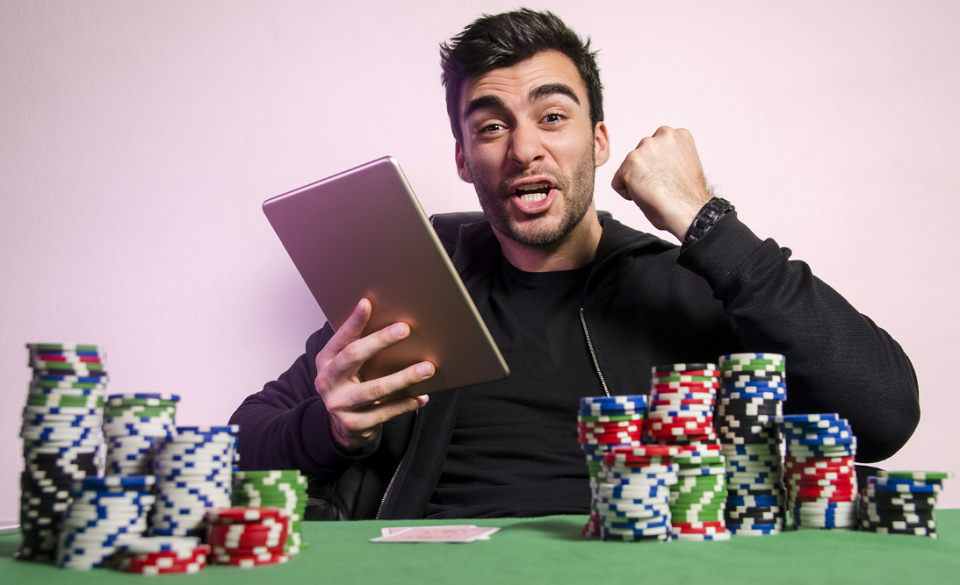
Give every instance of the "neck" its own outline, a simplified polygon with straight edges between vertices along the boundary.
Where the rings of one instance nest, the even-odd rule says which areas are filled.
[[[602,231],[594,205],[592,205],[578,225],[558,241],[548,246],[530,246],[516,242],[494,229],[495,234],[499,241],[504,255],[513,266],[525,272],[548,272],[578,269],[594,260]]]

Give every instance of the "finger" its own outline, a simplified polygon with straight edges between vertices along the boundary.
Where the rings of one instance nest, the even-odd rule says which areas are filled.
[[[341,377],[345,374],[349,376],[356,374],[364,363],[389,347],[394,345],[409,336],[410,328],[406,323],[396,323],[354,341],[345,346],[329,363],[327,367],[335,376]]]
[[[412,412],[424,406],[428,401],[428,397],[424,395],[416,397],[405,397],[373,405],[363,410],[344,414],[341,418],[347,427],[356,429],[355,433],[360,434],[375,428],[392,419],[407,413]]]
[[[318,354],[317,359],[317,366],[319,370],[328,363],[348,345],[360,338],[372,314],[372,307],[369,300],[362,298],[355,309]]]
[[[436,373],[436,368],[432,363],[425,361],[406,368],[396,373],[363,383],[352,394],[351,399],[356,407],[372,404],[379,401],[383,403],[395,400],[408,393],[407,389],[416,384],[431,378]]]

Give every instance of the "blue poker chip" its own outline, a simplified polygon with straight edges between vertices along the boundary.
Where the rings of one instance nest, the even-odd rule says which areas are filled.
[[[878,485],[901,485],[914,486],[937,485],[942,485],[944,480],[938,479],[932,479],[918,480],[906,478],[882,477],[872,477],[869,482]]]
[[[201,426],[197,427],[177,426],[177,432],[180,433],[210,434],[225,433],[234,434],[240,432],[240,425],[227,425],[225,426]]]
[[[828,413],[826,414],[807,414],[783,415],[778,418],[777,422],[808,423],[823,421],[831,421],[842,420],[839,414],[833,413]]]
[[[46,373],[48,371],[43,371],[44,373],[39,373],[34,369],[33,381],[40,382],[66,382],[77,383],[104,384],[108,379],[106,374],[100,375],[93,375],[81,376],[57,374],[55,370],[51,373]]]
[[[757,495],[755,496],[731,496],[727,498],[727,504],[730,506],[779,506],[783,499],[779,496],[775,495]]]
[[[614,396],[610,397],[606,396],[594,397],[583,397],[579,400],[581,405],[587,405],[598,404],[605,405],[609,404],[630,403],[643,404],[644,406],[647,402],[647,395],[622,395],[620,396]]]
[[[815,447],[841,446],[852,445],[856,439],[852,436],[842,437],[844,436],[825,436],[817,438],[807,438],[785,437],[785,441],[788,451],[794,446],[817,446]]]
[[[921,486],[914,486],[899,484],[876,484],[871,481],[866,489],[867,494],[874,492],[903,493],[937,493],[942,491],[942,486],[933,484]],[[867,480],[873,479],[872,477]]]
[[[773,380],[765,379],[761,380],[755,379],[744,379],[746,380],[726,381],[721,384],[721,393],[728,391],[734,391],[744,389],[747,391],[781,391],[785,393],[787,387],[785,382],[781,380]]]
[[[744,530],[767,531],[782,530],[783,525],[779,523],[773,524],[759,524],[727,523],[726,525],[727,529],[735,532],[738,531]]]
[[[601,525],[609,529],[624,530],[647,530],[659,527],[668,527],[668,521],[666,517],[655,518],[648,521],[639,520],[635,522],[623,521],[616,521],[620,518],[601,517]]]
[[[160,401],[175,402],[180,402],[180,396],[175,394],[157,393],[127,393],[125,394],[112,394],[107,396],[107,400],[147,400],[151,399]]]
[[[98,491],[102,488],[123,487],[146,488],[155,485],[157,478],[151,475],[146,475],[142,476],[118,476],[90,477],[83,479],[81,483],[84,490],[93,490]]]

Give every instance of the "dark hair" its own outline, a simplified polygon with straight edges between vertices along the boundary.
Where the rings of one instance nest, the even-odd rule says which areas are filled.
[[[510,67],[544,51],[555,50],[561,52],[573,61],[587,90],[592,125],[603,119],[602,90],[595,52],[590,52],[590,38],[585,42],[558,17],[550,11],[539,12],[524,8],[516,11],[494,15],[484,15],[469,25],[449,42],[441,44],[442,82],[445,88],[447,109],[453,133],[458,142],[463,142],[459,118],[459,104],[464,81],[499,68]]]

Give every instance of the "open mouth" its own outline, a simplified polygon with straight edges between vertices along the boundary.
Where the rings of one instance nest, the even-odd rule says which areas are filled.
[[[519,185],[514,193],[523,205],[528,205],[540,202],[547,198],[552,188],[549,183],[530,183],[526,185]]]
[[[544,200],[547,196],[551,188],[550,184],[545,182],[522,185],[518,186],[514,194],[525,204],[535,203]]]

